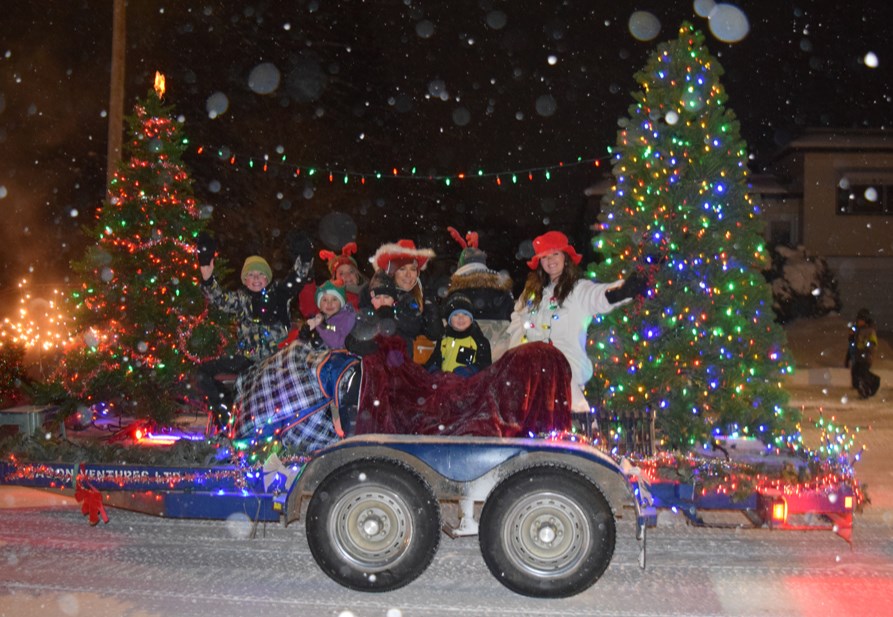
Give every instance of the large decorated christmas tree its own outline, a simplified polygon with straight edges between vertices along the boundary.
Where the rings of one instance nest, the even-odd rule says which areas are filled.
[[[768,442],[784,438],[795,428],[797,417],[786,406],[788,400],[782,381],[791,370],[784,332],[775,322],[770,288],[761,273],[769,264],[758,206],[748,193],[747,149],[719,78],[724,70],[704,46],[704,36],[689,24],[683,24],[677,39],[659,45],[635,79],[641,88],[621,125],[612,162],[614,185],[602,204],[601,230],[594,244],[605,259],[594,272],[601,281],[615,280],[636,270],[649,276],[651,283],[647,298],[596,320],[590,331],[589,353],[596,368],[588,396],[603,418],[615,418],[642,413],[654,419],[664,446],[686,450],[715,434],[754,436]]]
[[[125,413],[162,421],[169,419],[179,402],[189,395],[190,375],[197,363],[220,353],[229,340],[228,330],[210,314],[198,283],[199,273],[195,253],[195,240],[209,222],[194,198],[190,176],[181,159],[188,143],[181,131],[181,122],[172,117],[172,108],[163,104],[163,76],[157,76],[155,89],[137,103],[129,121],[122,161],[109,185],[109,200],[97,211],[95,224],[85,231],[96,241],[72,267],[80,281],[71,296],[77,338],[65,352],[58,376],[69,396],[85,404],[112,403],[126,405]]]

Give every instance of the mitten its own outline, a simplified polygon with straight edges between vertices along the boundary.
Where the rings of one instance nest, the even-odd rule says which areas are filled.
[[[196,240],[196,253],[200,266],[208,266],[214,258],[217,248],[216,242],[212,236],[203,230],[198,236]]]
[[[300,259],[303,264],[312,263],[314,253],[312,240],[306,233],[300,230],[292,230],[286,237],[286,243],[290,256],[295,259]]]
[[[414,338],[422,332],[423,328],[423,319],[421,313],[416,309],[401,303],[395,307],[394,315],[398,331],[405,337],[410,338]]]
[[[629,298],[634,298],[645,294],[647,290],[648,284],[647,278],[643,275],[636,271],[629,276],[620,287],[609,290],[606,294],[607,300],[613,304],[617,303]]]

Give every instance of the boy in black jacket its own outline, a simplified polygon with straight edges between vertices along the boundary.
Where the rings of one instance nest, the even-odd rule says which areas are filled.
[[[491,356],[490,343],[474,320],[471,300],[463,294],[453,294],[447,299],[445,306],[448,320],[444,335],[436,341],[434,351],[426,366],[429,371],[452,372],[465,377],[471,376],[491,364]]]

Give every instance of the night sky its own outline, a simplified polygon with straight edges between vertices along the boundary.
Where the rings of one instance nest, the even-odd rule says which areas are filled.
[[[658,42],[675,38],[679,24],[688,19],[707,34],[707,45],[726,70],[722,79],[757,168],[806,127],[887,128],[893,115],[889,35],[893,16],[888,0],[872,0],[837,9],[831,2],[737,2],[748,22],[747,36],[733,44],[717,39],[703,14],[708,2],[657,0],[636,2],[491,0],[436,2],[405,0],[152,2],[132,0],[127,10],[126,115],[149,90],[156,69],[167,75],[167,100],[185,119],[184,133],[193,143],[185,159],[192,172],[197,199],[214,207],[211,227],[221,240],[221,252],[236,262],[258,251],[282,268],[282,236],[293,228],[305,229],[322,246],[350,239],[345,217],[322,217],[334,211],[354,220],[363,259],[382,242],[410,236],[444,254],[459,251],[444,226],[478,230],[493,267],[514,267],[519,243],[549,227],[563,228],[585,245],[589,211],[582,191],[610,168],[570,162],[605,158],[636,87],[634,77]],[[51,0],[39,2],[6,2],[0,24],[0,210],[2,214],[0,290],[27,276],[37,284],[63,283],[69,260],[81,255],[85,242],[81,230],[104,198],[112,15],[111,0]],[[445,183],[444,177],[480,170],[490,175]],[[308,177],[307,169],[334,170],[332,184],[325,171]],[[395,166],[402,177],[388,179]]]

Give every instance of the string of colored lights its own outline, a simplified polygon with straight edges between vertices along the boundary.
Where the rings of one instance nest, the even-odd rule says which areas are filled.
[[[435,182],[450,186],[455,182],[485,180],[494,182],[498,186],[519,184],[524,181],[532,182],[538,179],[551,180],[553,173],[567,169],[588,166],[599,168],[610,159],[610,155],[596,158],[579,157],[569,162],[561,161],[553,164],[497,171],[487,171],[480,169],[469,172],[456,172],[449,174],[432,174],[420,173],[418,167],[413,165],[391,165],[384,171],[361,171],[346,169],[332,165],[322,164],[289,163],[288,158],[281,147],[276,149],[276,155],[236,155],[227,148],[201,145],[196,148],[196,153],[222,160],[233,166],[239,165],[250,170],[259,170],[266,173],[274,166],[288,172],[294,177],[320,178],[332,184],[339,183],[346,185],[351,183],[364,185],[369,181],[395,180],[400,181]]]

